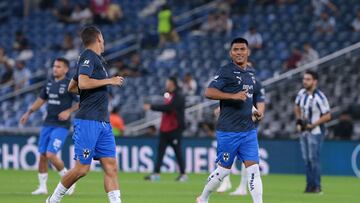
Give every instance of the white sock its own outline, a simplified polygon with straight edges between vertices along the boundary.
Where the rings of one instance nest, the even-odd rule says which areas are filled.
[[[65,175],[68,170],[64,167],[61,171],[58,172],[58,174],[62,177]]]
[[[246,189],[247,187],[247,178],[248,180],[247,175],[246,168],[244,164],[242,164],[241,175],[240,188],[242,188]]]
[[[218,166],[210,175],[208,178],[208,181],[204,188],[204,189],[201,195],[201,199],[204,201],[208,201],[209,197],[211,192],[215,191],[226,176],[230,174],[230,169],[227,169],[220,166]]]
[[[69,188],[64,187],[61,182],[59,182],[53,194],[52,195],[50,200],[55,202],[60,202],[66,193],[68,189]]]
[[[47,187],[47,185],[48,173],[38,173],[39,187],[40,188],[46,189]]]
[[[231,184],[230,175],[228,175],[224,177],[222,182],[227,182],[225,183]]]
[[[109,203],[121,203],[121,197],[120,199],[121,193],[120,195],[120,190],[114,190],[109,192],[108,193]]]
[[[259,167],[258,163],[247,168],[248,183],[248,187],[253,200],[253,203],[262,203],[262,196],[263,190]]]

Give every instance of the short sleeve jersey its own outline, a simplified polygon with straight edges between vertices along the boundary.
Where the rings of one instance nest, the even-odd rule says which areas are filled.
[[[252,130],[256,128],[255,124],[252,120],[252,107],[254,103],[254,95],[257,83],[254,71],[250,68],[246,70],[242,69],[233,63],[229,63],[219,69],[216,75],[209,85],[209,88],[215,88],[223,92],[229,93],[233,94],[244,90],[248,90],[247,97],[246,101],[224,100],[220,100],[220,114],[217,126],[217,130],[221,131],[230,132],[244,132]],[[261,102],[264,98],[261,96],[256,96],[257,102]]]
[[[108,109],[109,99],[109,92],[107,86],[98,87],[98,88],[79,90],[80,96],[80,106],[75,118],[87,120],[93,120],[100,121],[109,122],[109,113]],[[91,50],[87,49],[81,53],[77,63],[77,71],[73,78],[77,82],[79,75],[86,75],[93,79],[101,80],[108,78],[108,75],[106,67],[107,65],[104,59]]]
[[[41,91],[39,97],[42,99],[47,101],[47,115],[43,125],[56,126],[60,127],[69,128],[70,126],[70,120],[64,121],[59,120],[58,116],[61,112],[70,108],[74,102],[78,102],[78,97],[75,95],[67,91],[67,88],[70,81],[68,78],[58,81],[56,81],[52,78],[47,81],[45,87]]]

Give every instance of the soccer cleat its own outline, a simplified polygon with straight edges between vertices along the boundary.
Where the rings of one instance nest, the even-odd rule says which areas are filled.
[[[230,193],[230,195],[235,196],[245,196],[247,193],[247,189],[239,186],[236,190]]]
[[[47,188],[38,188],[34,191],[30,193],[33,195],[44,195],[48,193]]]
[[[188,180],[188,176],[185,174],[181,174],[183,175],[179,175],[176,179],[176,181],[181,182],[187,182]]]
[[[159,181],[160,179],[160,175],[156,174],[151,174],[149,175],[144,177],[145,180],[150,181]]]
[[[68,190],[66,193],[66,195],[70,195],[69,196],[73,194],[74,194],[75,190],[76,184],[73,184]]]
[[[221,184],[217,190],[217,192],[222,193],[227,191],[231,189],[232,187],[230,180],[231,179],[225,179],[227,178],[223,179],[222,183]]]
[[[207,203],[209,202],[202,199],[201,198],[200,196],[196,198],[196,203]]]

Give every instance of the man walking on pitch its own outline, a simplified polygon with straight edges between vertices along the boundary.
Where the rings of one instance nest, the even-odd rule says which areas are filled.
[[[162,115],[157,156],[155,169],[153,173],[145,177],[145,180],[156,181],[160,179],[160,172],[161,166],[163,162],[163,158],[166,151],[167,146],[170,145],[174,150],[179,166],[180,171],[180,175],[178,176],[177,181],[184,182],[189,179],[185,173],[185,165],[181,149],[182,145],[182,133],[184,129],[185,125],[184,116],[185,118],[185,99],[181,92],[180,88],[178,87],[178,83],[176,77],[169,77],[166,82],[166,92],[164,95],[164,104],[156,105],[144,104],[144,109],[147,110],[161,111]]]
[[[67,87],[70,81],[66,76],[69,68],[69,61],[63,58],[57,58],[54,62],[52,72],[53,70],[52,77],[47,82],[45,87],[41,91],[39,96],[26,113],[20,118],[20,124],[24,125],[27,121],[32,113],[38,110],[41,106],[47,102],[47,115],[40,133],[38,144],[38,149],[40,156],[38,171],[39,187],[30,194],[35,195],[48,194],[47,186],[48,172],[48,160],[55,167],[61,177],[64,176],[67,171],[62,160],[55,155],[61,150],[61,149],[69,133],[70,121],[70,114],[78,109],[78,98],[73,94],[67,91]],[[72,194],[74,190],[74,186],[68,192],[68,194]],[[77,103],[73,105],[74,101]]]
[[[108,103],[109,103],[108,85],[121,86],[124,78],[116,76],[109,79],[106,68],[106,64],[101,55],[104,51],[104,39],[99,29],[93,26],[89,26],[84,28],[81,32],[81,38],[85,49],[81,54],[77,63],[77,72],[71,81],[68,87],[69,91],[80,94],[80,107],[74,121],[74,133],[73,138],[76,163],[74,167],[65,174],[56,188],[53,194],[47,198],[46,203],[59,203],[62,199],[69,188],[77,181],[88,173],[92,159],[99,159],[104,171],[104,186],[110,203],[121,203],[120,192],[118,183],[117,164],[115,157],[115,141],[109,119]]]
[[[208,203],[210,194],[218,188],[224,177],[229,175],[231,167],[235,158],[236,157],[244,163],[248,177],[248,187],[254,203],[262,203],[262,183],[260,175],[257,133],[256,124],[252,119],[253,113],[253,97],[256,81],[254,73],[248,68],[248,58],[250,54],[247,41],[242,38],[236,38],[231,42],[230,55],[232,62],[220,68],[214,79],[209,85],[205,92],[205,96],[210,99],[220,100],[220,115],[218,121],[216,134],[218,143],[217,152],[217,167],[210,175],[202,193],[197,199],[197,203]],[[259,112],[254,110],[254,116],[259,120],[264,116]]]
[[[297,131],[301,132],[300,141],[302,155],[305,162],[306,172],[306,184],[305,193],[321,193],[321,170],[320,153],[325,131],[324,123],[328,122],[331,118],[329,103],[325,95],[317,88],[318,74],[313,71],[306,71],[303,77],[303,86],[304,88],[299,91],[295,101],[295,111]]]

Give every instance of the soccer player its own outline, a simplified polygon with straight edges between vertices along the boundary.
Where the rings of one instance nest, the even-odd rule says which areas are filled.
[[[265,90],[262,86],[260,81],[256,80],[255,89],[253,97],[253,104],[256,109],[256,111],[259,111],[263,116],[265,112]],[[241,167],[241,178],[239,186],[234,190],[236,191],[231,192],[230,195],[238,195],[243,196],[247,194],[247,177],[246,168],[244,164],[242,164]],[[226,192],[226,191],[231,189],[231,186],[230,175],[224,178],[220,186],[217,190],[217,192]],[[262,118],[256,117],[253,114],[253,121],[256,122],[256,126],[257,124],[258,126],[259,122]]]
[[[232,62],[220,68],[214,79],[209,85],[205,92],[205,96],[210,99],[220,100],[220,115],[218,121],[216,134],[218,143],[217,150],[217,167],[210,175],[202,193],[197,199],[197,203],[207,203],[211,192],[215,191],[223,180],[229,173],[235,157],[242,161],[245,165],[248,177],[248,186],[254,203],[262,203],[262,184],[259,167],[259,159],[256,123],[252,120],[253,99],[254,89],[256,82],[255,75],[250,69],[247,64],[249,55],[250,54],[247,40],[240,38],[235,38],[231,43],[231,47],[229,52]],[[258,111],[254,111],[254,118],[261,119],[263,115]]]
[[[68,135],[70,124],[70,114],[78,109],[78,98],[74,95],[67,91],[67,87],[71,79],[65,78],[69,68],[69,61],[63,58],[57,58],[54,62],[52,72],[53,70],[52,77],[47,82],[45,86],[41,91],[39,96],[26,113],[20,118],[20,124],[24,125],[27,121],[32,113],[38,110],[41,106],[47,102],[47,114],[40,133],[38,144],[38,150],[40,154],[40,159],[38,169],[38,173],[39,187],[30,194],[34,195],[47,194],[48,165],[48,161],[54,165],[60,176],[63,176],[67,171],[62,160],[55,155],[61,150],[61,149]],[[74,186],[71,191],[67,194],[72,194],[74,190]]]
[[[69,91],[80,94],[80,107],[75,117],[74,124],[74,133],[73,138],[75,155],[74,159],[76,160],[75,166],[64,175],[51,196],[47,198],[46,203],[59,203],[62,199],[69,188],[77,181],[88,173],[93,158],[100,160],[104,173],[104,186],[110,203],[121,203],[117,169],[117,163],[115,157],[115,141],[109,121],[109,113],[108,108],[109,100],[108,85],[121,86],[124,80],[122,77],[117,76],[109,78],[106,68],[107,65],[101,55],[104,51],[104,40],[102,34],[99,29],[93,26],[87,26],[81,31],[80,36],[85,49],[81,54],[77,63],[77,72],[71,81],[68,87]]]
[[[329,103],[325,95],[317,88],[318,76],[316,72],[310,70],[305,72],[303,79],[303,88],[298,93],[295,102],[295,111],[297,131],[301,132],[300,139],[300,144],[303,158],[305,163],[306,171],[306,184],[305,193],[321,193],[321,174],[320,167],[321,169],[320,155],[321,147],[325,133],[324,123],[328,122],[331,118]]]

